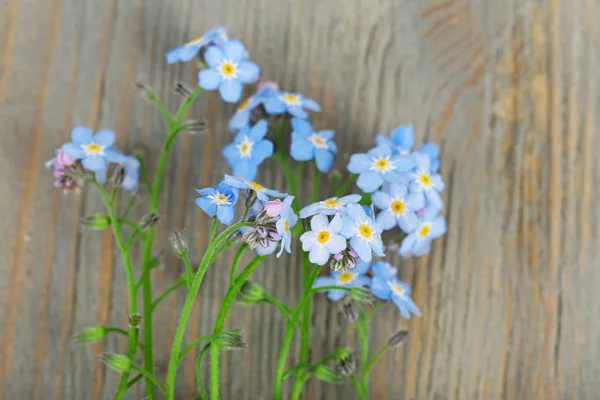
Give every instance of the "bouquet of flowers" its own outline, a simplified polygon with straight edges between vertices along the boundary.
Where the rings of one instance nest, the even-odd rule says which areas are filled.
[[[190,106],[202,91],[218,90],[225,103],[238,103],[242,98],[243,86],[258,82],[260,68],[251,60],[242,42],[228,37],[224,28],[220,27],[165,54],[167,63],[195,61],[199,64],[198,85],[193,89],[180,84],[177,90],[186,97],[174,114],[170,113],[151,89],[141,85],[144,96],[164,116],[168,131],[152,176],[142,154],[128,155],[114,147],[115,135],[111,130],[93,130],[79,125],[73,129],[70,142],[63,144],[46,166],[53,169],[56,187],[70,193],[87,184],[98,190],[107,212],[86,218],[85,225],[97,230],[111,228],[123,263],[128,286],[128,323],[126,327],[90,326],[76,336],[81,343],[103,340],[108,334],[120,334],[128,341],[127,354],[103,354],[102,361],[122,375],[114,399],[122,399],[129,388],[145,380],[147,399],[155,399],[159,391],[169,400],[174,400],[176,375],[181,362],[191,350],[198,349],[197,387],[199,399],[220,399],[220,352],[247,346],[241,330],[225,329],[225,320],[235,300],[246,304],[269,303],[283,316],[286,328],[273,377],[273,399],[282,399],[285,380],[293,381],[289,398],[298,399],[311,376],[335,384],[348,376],[361,400],[367,398],[370,371],[380,356],[403,341],[409,332],[395,332],[375,353],[369,350],[368,331],[369,321],[384,302],[392,301],[404,318],[422,315],[411,297],[411,287],[397,278],[397,269],[384,260],[386,249],[382,233],[402,242],[396,248],[404,258],[428,254],[432,241],[445,233],[446,225],[441,213],[444,184],[439,173],[439,147],[429,142],[415,149],[413,127],[401,124],[388,135],[377,135],[373,149],[352,155],[348,164],[349,178],[343,182],[339,174],[330,174],[337,154],[334,130],[316,130],[308,119],[308,112],[320,112],[319,103],[298,93],[285,91],[270,81],[258,83],[255,94],[242,101],[228,124],[234,140],[221,151],[231,169],[214,187],[198,189],[197,206],[212,218],[209,242],[199,265],[193,267],[183,232],[170,233],[172,247],[184,267],[179,281],[160,295],[152,292],[152,271],[161,261],[152,252],[165,166],[173,143],[182,132],[202,129],[202,122],[183,120]],[[340,347],[319,361],[310,360],[311,298],[321,292],[334,302],[342,302],[345,315],[356,326],[360,348]],[[220,253],[231,248],[236,248],[227,289],[211,333],[184,344],[186,327],[203,278]],[[303,292],[295,304],[286,304],[249,279],[267,256],[281,257],[285,253],[300,252],[302,260]],[[178,289],[187,293],[172,343],[166,380],[159,379],[154,370],[152,319],[157,305]],[[130,211],[137,199],[133,195],[123,207],[118,207],[117,196],[120,191],[136,192],[139,185],[146,185],[150,210],[138,221],[130,220]],[[269,157],[281,166],[288,187],[271,189],[257,182],[259,168]],[[298,193],[303,168],[315,168],[311,204],[300,205]],[[319,201],[319,180],[327,177],[336,195]],[[288,365],[288,357],[295,334],[301,338],[295,365]],[[202,378],[201,360],[205,355],[209,357],[208,393]],[[135,270],[131,250],[141,244],[141,265]],[[257,253],[245,268],[240,265],[245,252]],[[351,194],[354,184],[359,190]]]

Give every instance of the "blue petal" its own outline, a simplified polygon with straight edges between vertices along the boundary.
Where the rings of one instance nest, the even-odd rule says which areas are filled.
[[[384,250],[384,246],[382,240],[380,236],[375,236],[372,240],[370,244],[373,254],[380,257],[384,257],[385,255]]]
[[[226,174],[225,173],[224,178],[222,183],[231,186],[235,188],[244,189],[249,189],[249,185],[246,183],[244,179]]]
[[[229,122],[229,128],[232,132],[233,131],[239,130],[244,127],[249,123],[250,116],[250,112],[247,110],[243,110],[245,111],[239,111],[235,113],[232,117]]]
[[[321,149],[317,149],[315,153],[315,157],[316,161],[317,169],[322,172],[328,172],[333,165],[335,157],[332,153],[327,150]]]
[[[404,257],[408,257],[412,255],[414,244],[415,246],[416,238],[416,233],[413,232],[405,237],[403,241],[399,250],[399,254]]]
[[[286,110],[286,106],[282,101],[275,97],[268,97],[270,98],[265,98],[263,101],[263,105],[267,114],[281,114],[285,112]]]
[[[440,175],[436,174],[431,176],[431,180],[434,188],[435,188],[436,191],[440,192],[444,190],[445,189],[445,185]]]
[[[371,167],[372,163],[371,157],[363,153],[353,154],[350,159],[350,161],[347,167],[348,171],[352,173],[357,174],[367,171]]]
[[[215,216],[217,211],[217,207],[215,203],[210,199],[207,197],[202,197],[195,200],[196,204],[206,213],[210,216],[213,217]]]
[[[408,191],[408,186],[405,184],[393,184],[389,185],[389,192],[391,197],[396,198],[403,198],[407,195]]]
[[[88,156],[82,159],[82,163],[83,167],[91,171],[96,172],[106,170],[107,166],[107,162],[105,158],[101,156],[97,155],[91,155],[93,156]]]
[[[423,193],[413,192],[414,193],[409,193],[405,198],[405,202],[408,209],[411,210],[416,211],[421,209],[426,206],[425,205],[425,200],[424,195]]]
[[[392,201],[390,195],[387,193],[383,191],[377,191],[373,193],[371,198],[374,205],[378,208],[382,210],[388,209],[391,205]]]
[[[372,279],[370,288],[372,293],[378,298],[384,300],[388,300],[391,298],[392,292],[388,285],[386,280],[385,280],[380,277],[376,276]]]
[[[372,252],[368,242],[362,239],[354,237],[350,240],[350,244],[355,251],[359,255],[360,259],[366,262],[370,262],[372,259]]]
[[[267,247],[263,247],[259,245],[255,248],[258,255],[263,256],[271,254],[276,250],[278,242],[270,242],[270,243]]]
[[[99,130],[94,136],[94,142],[102,146],[104,146],[108,147],[112,146],[115,140],[115,136],[113,131],[104,129],[103,130]]]
[[[205,52],[203,58],[206,63],[210,69],[215,68],[221,64],[223,60],[224,56],[223,51],[219,47],[215,46],[210,46]]]
[[[394,279],[396,278],[397,268],[393,266],[387,262],[383,261],[378,261],[372,265],[372,270],[374,275],[381,278],[385,280]]]
[[[352,269],[352,272],[362,276],[363,275],[364,275],[369,271],[371,264],[367,262],[365,262],[359,259],[356,264],[355,268]]]
[[[216,193],[216,192],[215,188],[204,188],[202,189],[195,189],[197,190],[195,191],[204,196],[215,195]]]
[[[378,134],[375,138],[375,142],[376,146],[388,146],[392,148],[394,148],[394,146],[392,140],[388,137],[384,135],[380,134]]]
[[[76,159],[80,159],[84,157],[85,157],[85,153],[79,144],[77,144],[69,142],[70,143],[66,143],[61,147],[64,152],[69,156]]]
[[[411,298],[407,296],[405,296],[404,299],[406,305],[409,311],[413,314],[417,316],[421,316],[421,312]]]
[[[425,191],[425,197],[428,202],[434,207],[439,210],[443,209],[443,201],[439,193],[432,189],[429,189]]]
[[[355,204],[359,202],[362,198],[362,196],[358,194],[350,194],[352,195],[347,195],[342,197],[338,199],[339,201],[346,204],[351,204],[349,203]]]
[[[376,147],[369,150],[367,154],[371,157],[379,158],[383,157],[387,157],[392,155],[392,147],[385,145],[381,145]]]
[[[322,111],[321,110],[321,108],[319,104],[315,101],[311,99],[307,98],[303,98],[302,101],[302,106],[307,109],[310,110],[318,112]]]
[[[263,119],[254,124],[249,133],[249,139],[254,142],[258,142],[260,141],[266,136],[268,128],[268,124],[266,120]]]
[[[348,292],[344,290],[339,290],[335,289],[337,290],[330,290],[328,293],[327,297],[332,301],[336,302],[343,298]]]
[[[216,70],[212,69],[202,69],[198,74],[198,83],[200,87],[206,90],[214,90],[218,88],[221,83],[221,76]]]
[[[347,215],[355,221],[363,221],[367,219],[367,215],[364,210],[360,205],[354,204],[348,204],[346,209]]]
[[[313,133],[313,129],[312,124],[308,121],[304,119],[298,118],[292,118],[291,123],[293,131],[304,137],[308,137],[309,136]]]
[[[396,172],[404,172],[409,171],[415,167],[415,161],[414,157],[410,156],[405,156],[397,155],[393,157],[392,156],[391,162],[397,167]]]
[[[253,162],[258,165],[262,163],[266,159],[272,156],[273,152],[274,146],[272,142],[267,140],[263,140],[254,146],[252,158]]]
[[[447,230],[446,223],[445,219],[443,217],[439,216],[432,221],[432,223],[430,235],[432,238],[437,238],[445,234]]]
[[[90,129],[83,126],[76,126],[73,130],[71,134],[71,138],[73,143],[78,144],[90,144],[93,140],[93,131]]]
[[[335,131],[333,130],[322,130],[316,133],[319,135],[319,136],[327,141],[331,140],[335,135]]]
[[[396,216],[391,210],[387,209],[378,214],[376,219],[378,223],[382,225],[384,230],[389,230],[395,227],[396,225]]]
[[[237,69],[238,74],[238,78],[241,82],[246,84],[255,82],[258,78],[260,71],[260,67],[253,62],[247,61],[242,61],[239,65]]]
[[[229,225],[232,223],[235,216],[234,207],[232,206],[217,206],[217,218],[220,222],[224,224]]]
[[[390,135],[394,143],[398,146],[404,150],[411,150],[414,145],[415,140],[414,135],[414,130],[412,125],[400,125],[392,131]]]
[[[169,64],[173,64],[178,62],[179,60],[179,55],[180,47],[177,47],[166,52],[165,55],[166,62]]]
[[[296,132],[292,132],[292,143],[290,147],[290,156],[297,161],[307,161],[313,158],[315,153],[315,148],[313,144],[309,141],[303,138],[298,138]]]
[[[354,287],[359,287],[370,286],[371,284],[372,279],[368,277],[364,276],[359,276],[354,279],[353,284]],[[355,270],[356,269],[352,270],[354,272]]]
[[[239,40],[235,39],[230,39],[232,40],[227,41],[223,47],[223,52],[226,58],[232,61],[240,61],[244,59],[246,55],[246,51],[243,44]]]
[[[101,170],[103,171],[99,171],[95,172],[95,177],[98,183],[103,184],[106,182],[107,178],[107,171],[105,170]]]
[[[136,190],[139,184],[139,180],[127,175],[124,179],[120,186],[122,188],[129,191],[133,191]]]
[[[430,159],[427,155],[421,154],[417,152],[418,153],[414,153],[415,163],[416,161],[416,167],[419,171],[428,172],[430,171]]]
[[[233,79],[229,79],[231,80],[226,80],[221,83],[219,87],[219,91],[223,100],[229,103],[235,103],[239,101],[241,97],[243,88],[242,84],[238,81]]]
[[[417,150],[420,153],[428,155],[432,160],[438,158],[440,151],[439,146],[436,144],[432,142],[428,142],[424,144]]]
[[[288,112],[295,117],[300,118],[306,118],[309,116],[308,115],[301,107],[297,106],[289,106],[288,108]]]
[[[224,147],[222,151],[223,156],[227,161],[230,167],[233,167],[239,161],[240,157],[239,152],[235,144],[229,144]]]
[[[313,203],[301,209],[299,213],[300,218],[305,218],[309,217],[318,213],[320,209],[320,204],[318,203]]]
[[[326,264],[329,259],[330,254],[324,246],[318,245],[314,245],[310,250],[309,255],[309,259],[311,263],[315,264],[322,265]]]
[[[418,219],[417,215],[413,212],[406,211],[398,217],[398,226],[406,233],[414,231],[418,226]]]
[[[399,309],[402,316],[407,319],[410,319],[410,313],[404,301],[403,297],[394,294],[393,296],[392,294],[392,300],[394,303]]]
[[[104,150],[104,157],[110,162],[118,163],[122,163],[126,162],[127,158],[125,155],[118,150],[113,147],[110,147]],[[138,162],[138,169],[139,167],[139,160]]]
[[[326,276],[322,277],[318,277],[315,281],[312,287],[317,288],[325,286],[335,286],[337,283],[335,279],[329,276]]]
[[[380,173],[373,171],[367,171],[360,174],[356,184],[360,189],[366,193],[371,193],[377,189],[383,184],[384,180]]]
[[[239,160],[236,164],[232,166],[233,173],[237,176],[242,176],[249,180],[254,180],[257,174],[258,169],[257,164],[249,160]]]

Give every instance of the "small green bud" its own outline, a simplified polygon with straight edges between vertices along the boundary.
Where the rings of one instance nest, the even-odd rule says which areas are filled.
[[[139,91],[141,97],[146,100],[153,100],[157,97],[156,96],[152,89],[147,85],[143,83],[137,81],[136,86],[136,87]]]
[[[176,254],[180,257],[187,253],[188,248],[187,241],[185,237],[181,231],[174,231],[169,234],[169,239],[174,250]]]
[[[372,294],[367,290],[363,288],[352,288],[350,291],[350,296],[355,300],[360,303],[367,304],[372,304],[374,300]]]
[[[323,364],[319,364],[314,368],[313,373],[318,379],[329,383],[336,384],[340,382],[340,376],[334,372],[331,368]]]
[[[356,367],[356,361],[354,355],[351,353],[344,357],[339,359],[335,367],[335,371],[339,374],[343,376],[348,376],[352,375],[355,371]]]
[[[102,354],[99,358],[109,367],[114,370],[118,372],[127,372],[131,370],[133,364],[132,360],[128,357],[124,355],[118,354]]]
[[[84,227],[94,230],[99,230],[97,231],[103,230],[111,225],[111,221],[110,217],[100,214],[97,214],[84,218],[81,222]]]
[[[139,326],[142,321],[142,317],[141,315],[136,313],[137,314],[130,315],[128,318],[128,323],[130,328],[135,328]]]
[[[161,254],[158,255],[155,256],[154,255],[150,261],[149,266],[152,270],[153,269],[161,268],[163,265],[161,257]]]
[[[221,332],[213,339],[212,343],[217,345],[220,349],[225,350],[230,350],[239,349],[247,347],[247,343],[245,342],[244,337],[241,330],[233,329],[231,330],[225,330]]]
[[[394,348],[399,346],[400,345],[407,339],[410,337],[410,332],[405,330],[403,330],[395,333],[390,337],[388,341],[388,345],[390,348]]]
[[[91,342],[97,342],[103,339],[107,334],[107,329],[103,326],[97,325],[95,326],[91,326],[86,328],[80,332],[75,335],[76,341],[80,343]]]
[[[352,355],[354,352],[351,348],[347,347],[342,347],[335,350],[334,355],[335,359],[339,360],[342,359],[346,358]]]
[[[157,224],[160,218],[157,212],[152,212],[142,217],[138,223],[140,230],[144,232],[153,227]]]
[[[240,302],[245,304],[252,305],[260,303],[265,297],[265,293],[264,288],[260,285],[250,281],[245,281],[242,286],[238,294],[237,299]]]

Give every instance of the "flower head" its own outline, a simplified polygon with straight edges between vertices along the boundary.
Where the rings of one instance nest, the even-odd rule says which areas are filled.
[[[333,215],[337,213],[343,216],[345,214],[347,205],[352,204],[357,204],[361,200],[362,196],[357,194],[352,194],[340,198],[334,197],[308,205],[299,211],[300,218],[306,218],[319,213],[327,215]]]
[[[305,110],[306,109],[319,112],[321,111],[319,104],[313,100],[297,93],[284,92],[279,90],[270,92],[267,98],[263,102],[265,109],[268,114],[282,114],[286,112],[295,117],[302,118],[307,118],[308,115]]]
[[[57,188],[62,188],[65,193],[78,190],[82,183],[80,177],[81,167],[75,158],[69,156],[61,149],[56,149],[56,157],[45,163],[46,168],[53,169],[53,174],[55,178],[54,186]]]
[[[371,285],[371,279],[365,275],[369,271],[370,263],[359,261],[354,269],[347,271],[332,271],[331,276],[321,277],[317,278],[312,288],[316,288],[328,286],[339,286],[349,288],[357,288]],[[337,301],[344,297],[348,292],[340,289],[328,290],[328,298],[333,301]]]
[[[415,137],[414,130],[412,125],[400,125],[390,132],[390,137],[380,134],[376,136],[375,141],[376,145],[388,145],[393,149],[394,154],[407,155],[411,154],[412,149],[415,143]],[[430,156],[432,170],[438,171],[439,166],[439,146],[436,144],[431,142],[427,142],[417,149],[416,152]]]
[[[284,198],[287,194],[274,190],[266,188],[258,183],[241,177],[232,176],[226,174],[225,177],[224,182],[231,186],[241,189],[251,190],[255,192],[258,200],[263,201],[269,201],[269,196],[279,198]]]
[[[247,126],[241,129],[235,137],[233,142],[225,147],[222,152],[223,155],[232,169],[234,175],[246,178],[252,180],[256,177],[258,167],[262,162],[273,154],[273,143],[264,139],[267,133],[267,124],[266,120],[261,120],[251,128]]]
[[[66,155],[77,160],[81,160],[83,167],[94,172],[105,171],[108,166],[108,162],[123,162],[123,155],[119,151],[111,147],[115,141],[115,137],[113,132],[109,130],[100,130],[95,135],[91,129],[81,126],[76,126],[72,132],[71,137],[72,141],[63,145],[62,149]]]
[[[347,246],[346,249],[334,255],[329,261],[328,265],[331,270],[336,271],[346,272],[355,268],[358,260],[358,255],[351,246]]]
[[[410,181],[410,188],[411,192],[420,192],[424,194],[425,198],[430,205],[440,210],[443,208],[443,202],[440,193],[445,187],[444,183],[440,175],[434,172],[431,168],[431,158],[425,154],[415,153],[416,166],[415,171],[408,174]]]
[[[303,250],[309,252],[309,259],[311,263],[322,265],[327,263],[331,254],[337,254],[346,248],[346,239],[338,233],[342,230],[342,221],[340,215],[336,214],[330,222],[326,216],[322,214],[317,214],[310,220],[311,230],[303,234],[300,238]]]
[[[404,318],[410,319],[411,313],[417,316],[422,315],[410,296],[411,290],[408,284],[399,280],[396,275],[397,269],[386,262],[381,261],[373,264],[372,271],[374,275],[371,284],[371,292],[378,298],[384,300],[392,300],[399,309]]]
[[[129,191],[133,191],[138,188],[139,178],[139,174],[140,162],[136,157],[132,156],[125,156],[123,163],[124,173],[125,173],[124,178],[120,186],[124,189]]]
[[[165,57],[168,64],[171,64],[179,62],[187,62],[191,60],[200,53],[202,49],[212,44],[218,46],[223,46],[228,39],[227,33],[225,27],[219,26],[207,32],[202,36],[196,38],[180,46],[166,52]]]
[[[360,205],[352,204],[347,206],[347,212],[343,219],[343,227],[341,234],[345,237],[350,240],[350,244],[362,261],[369,262],[372,260],[372,253],[380,257],[384,256],[384,248],[381,236],[382,229],[380,225],[374,222],[372,218],[368,216],[364,209]]]
[[[251,249],[255,249],[259,255],[265,255],[273,253],[276,249],[278,243],[282,240],[283,236],[278,231],[276,224],[280,219],[280,215],[274,216],[269,216],[266,205],[255,215],[247,219],[252,222],[252,226],[246,228],[243,232],[242,241],[248,244]],[[259,203],[258,200],[255,204]]]
[[[425,200],[422,192],[409,192],[407,184],[391,184],[387,186],[387,190],[373,192],[372,199],[374,205],[382,211],[377,216],[377,222],[381,224],[384,230],[388,230],[398,226],[406,233],[412,232],[416,228],[418,218],[416,212],[425,206]]]
[[[243,128],[249,124],[253,111],[268,97],[268,93],[278,89],[277,83],[265,82],[260,86],[256,93],[243,101],[239,106],[229,122],[229,129],[234,132]]]
[[[298,161],[307,161],[314,158],[318,169],[322,172],[328,172],[332,167],[337,151],[337,147],[332,139],[336,131],[330,130],[314,131],[311,123],[304,119],[298,118],[292,118],[291,123],[293,128],[290,154],[292,158]]]
[[[199,86],[206,90],[214,90],[218,89],[224,101],[231,103],[235,103],[239,101],[242,94],[243,84],[253,83],[258,77],[260,70],[259,65],[247,60],[247,53],[242,43],[234,38],[226,42],[223,47],[209,46],[204,55],[208,68],[200,71],[198,75],[199,81]]]
[[[280,257],[284,249],[291,254],[291,239],[292,241],[291,229],[295,226],[298,221],[298,216],[294,212],[292,208],[292,203],[294,199],[294,196],[287,196],[282,203],[282,209],[280,214],[279,219],[276,223],[277,231],[282,238],[280,251],[278,252],[277,257]]]
[[[355,154],[351,156],[348,166],[349,171],[359,175],[357,183],[360,189],[367,193],[373,192],[381,186],[384,182],[395,183],[399,183],[406,180],[405,172],[410,171],[414,166],[414,160],[411,156],[393,155],[393,149],[387,145],[380,145],[370,150],[366,153]]]
[[[435,208],[428,208],[424,215],[420,216],[416,225],[416,228],[405,237],[399,249],[399,254],[406,258],[415,255],[422,255],[429,252],[431,241],[445,234],[446,230],[446,223],[444,218],[437,213],[440,211]]]
[[[215,217],[216,216],[219,221],[229,226],[233,221],[235,214],[235,205],[238,199],[239,193],[239,189],[231,186],[224,182],[222,182],[215,188],[203,188],[205,189],[195,190],[203,196],[197,199],[196,200],[196,204],[211,217]]]

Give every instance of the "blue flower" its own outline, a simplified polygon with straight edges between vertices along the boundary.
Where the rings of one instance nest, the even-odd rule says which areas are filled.
[[[364,209],[360,205],[354,204],[348,205],[346,214],[343,218],[343,226],[341,234],[349,240],[351,246],[363,261],[368,262],[372,261],[372,253],[380,257],[384,257],[384,248],[381,236],[382,229],[380,225],[374,222],[372,218],[368,216]]]
[[[231,39],[224,44],[222,48],[215,46],[209,46],[204,55],[208,68],[200,71],[198,75],[199,81],[199,86],[206,90],[215,90],[218,88],[224,101],[231,103],[235,103],[240,100],[242,94],[243,84],[253,83],[258,77],[260,70],[258,65],[250,61],[246,60],[247,55],[244,47],[241,42],[235,39]]]
[[[287,194],[279,192],[275,190],[269,189],[253,181],[238,177],[225,174],[224,182],[231,186],[241,189],[253,190],[256,194],[259,201],[269,201],[269,196],[279,198],[284,198]]]
[[[409,285],[399,280],[396,275],[397,269],[391,266],[389,263],[381,261],[373,264],[372,270],[374,274],[371,285],[371,292],[378,298],[385,300],[392,300],[399,309],[403,318],[410,319],[411,313],[417,316],[422,315],[410,296],[411,290]]]
[[[136,157],[132,156],[126,156],[123,164],[125,175],[124,179],[120,186],[124,189],[129,191],[133,191],[138,188],[139,178],[139,174],[140,162]]]
[[[165,57],[168,64],[172,64],[178,62],[187,62],[193,59],[197,55],[199,54],[202,48],[211,44],[219,46],[223,46],[228,39],[227,33],[224,27],[220,26],[209,31],[202,36],[194,39],[180,46],[166,52]]]
[[[240,130],[249,124],[252,111],[261,104],[267,96],[268,92],[276,90],[269,85],[265,84],[253,95],[242,102],[232,117],[229,122],[229,129],[233,132]]]
[[[291,122],[293,130],[292,135],[290,154],[292,158],[298,161],[307,161],[315,158],[318,170],[322,172],[327,172],[332,168],[337,151],[337,147],[332,139],[336,131],[328,130],[314,131],[311,123],[301,118],[292,118]]]
[[[227,225],[231,224],[235,216],[235,205],[238,199],[239,193],[239,189],[233,187],[222,181],[216,188],[203,188],[205,189],[195,190],[203,196],[197,199],[196,200],[196,204],[210,216],[212,217],[216,216],[219,221]]]
[[[311,99],[307,98],[300,94],[280,91],[269,92],[269,94],[263,102],[265,109],[268,114],[281,114],[287,112],[295,117],[302,118],[307,118],[308,115],[304,109],[320,112],[321,109],[318,103]]]
[[[233,142],[225,147],[222,152],[232,170],[234,175],[246,178],[252,180],[256,177],[258,166],[267,158],[273,154],[273,143],[264,139],[267,133],[268,124],[266,120],[261,120],[255,124],[252,128],[248,127],[242,128],[235,137]]]
[[[360,174],[357,183],[358,187],[362,190],[367,193],[373,192],[385,182],[394,183],[399,183],[405,181],[406,177],[403,173],[411,170],[415,166],[413,158],[409,156],[393,155],[392,148],[386,145],[382,145],[369,150],[367,154],[362,153],[352,155],[348,165],[348,169],[351,173]]]
[[[276,257],[280,257],[284,249],[291,254],[291,238],[292,240],[291,230],[296,224],[298,221],[298,216],[294,212],[292,208],[292,203],[294,199],[294,196],[288,196],[284,199],[280,219],[276,223],[277,232],[282,236],[281,244],[281,248]]]
[[[375,141],[376,145],[387,145],[393,148],[394,154],[406,155],[410,155],[415,142],[413,125],[400,125],[391,132],[390,137],[380,134],[376,136]],[[439,147],[436,143],[428,142],[416,150],[419,153],[428,155],[431,161],[432,169],[433,170],[437,171],[439,167]]]
[[[346,211],[347,204],[357,204],[361,200],[362,196],[357,194],[352,194],[339,198],[333,197],[323,201],[316,202],[305,207],[299,211],[300,218],[306,218],[316,214],[334,215],[338,213],[343,216]]]
[[[309,252],[309,259],[311,263],[322,265],[326,264],[331,254],[336,254],[342,251],[346,248],[346,239],[339,234],[342,228],[342,221],[340,215],[336,214],[330,223],[327,216],[322,214],[317,214],[310,220],[311,230],[301,235],[300,239],[303,251]]]
[[[108,162],[123,162],[123,156],[121,152],[111,147],[115,140],[115,136],[113,132],[109,130],[100,130],[94,135],[91,129],[82,126],[78,126],[73,129],[71,136],[72,142],[67,143],[62,146],[62,150],[69,156],[81,161],[83,166],[87,169],[94,172],[106,171]]]
[[[316,279],[313,288],[317,288],[327,286],[339,286],[349,288],[359,288],[365,286],[370,286],[372,279],[364,275],[369,271],[370,263],[360,261],[356,263],[356,267],[346,272],[336,271],[332,271],[331,276],[320,277]],[[335,302],[341,299],[347,294],[346,290],[335,289],[328,291],[328,298]]]
[[[409,192],[407,184],[390,184],[386,191],[377,191],[373,193],[372,198],[374,205],[382,211],[377,216],[377,222],[381,224],[384,230],[388,230],[394,228],[397,224],[404,232],[409,233],[416,229],[418,220],[416,212],[425,206],[425,200],[422,192]]]
[[[414,171],[408,174],[410,181],[410,191],[423,193],[428,203],[439,210],[443,209],[443,202],[439,193],[444,190],[445,186],[440,175],[435,173],[431,169],[431,162],[429,156],[415,152],[416,167]]]
[[[429,207],[423,216],[419,217],[416,228],[404,238],[398,253],[404,257],[409,257],[415,255],[422,255],[427,253],[430,247],[431,241],[445,234],[447,229],[445,220],[442,216],[438,215],[439,210],[433,207]]]

